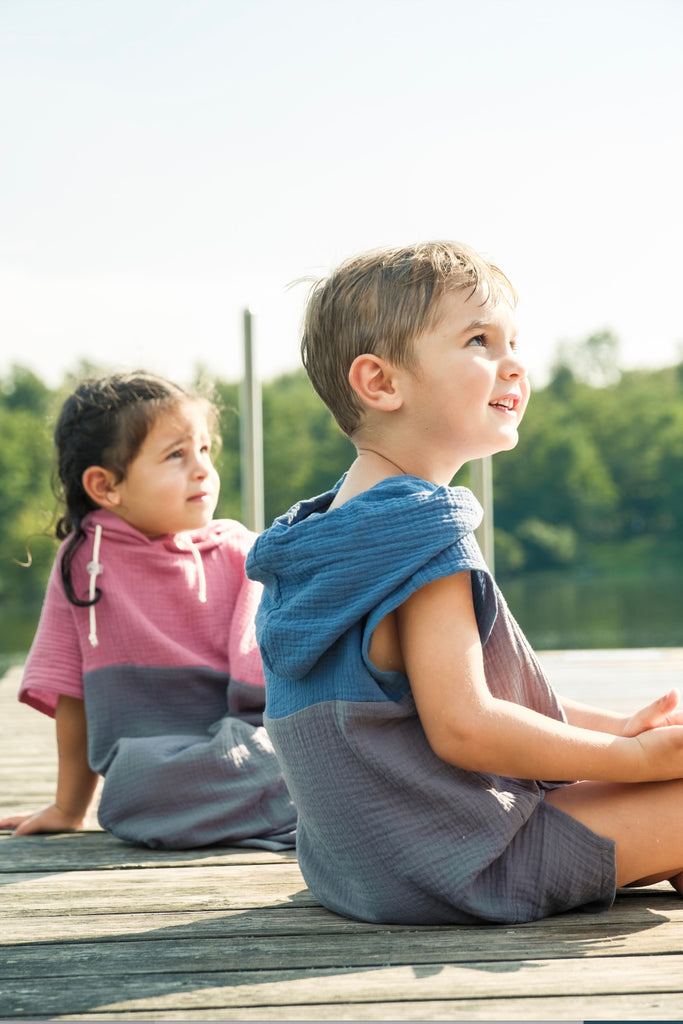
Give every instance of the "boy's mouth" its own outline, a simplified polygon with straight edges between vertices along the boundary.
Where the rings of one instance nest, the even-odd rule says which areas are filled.
[[[514,412],[520,401],[519,396],[509,395],[507,396],[503,396],[489,403],[490,407],[501,410],[505,412]]]

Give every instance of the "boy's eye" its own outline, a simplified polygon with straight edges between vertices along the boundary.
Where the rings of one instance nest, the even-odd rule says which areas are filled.
[[[468,340],[468,346],[477,346],[484,347],[486,344],[486,339],[484,335],[478,335]]]

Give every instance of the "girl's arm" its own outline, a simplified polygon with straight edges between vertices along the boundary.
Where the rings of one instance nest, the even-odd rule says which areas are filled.
[[[85,826],[88,809],[93,798],[99,776],[89,767],[87,759],[87,735],[84,702],[78,698],[59,696],[55,715],[58,757],[58,773],[55,803],[33,814],[12,816],[0,821],[0,827],[14,829],[14,835],[25,835],[42,832],[61,832],[74,831]]]
[[[401,650],[420,718],[433,751],[443,760],[466,769],[522,778],[553,779],[587,779],[629,782],[683,777],[683,726],[653,729],[646,725],[637,735],[615,734],[603,728],[612,718],[602,719],[603,729],[588,728],[584,725],[560,722],[524,707],[492,696],[486,685],[482,651],[472,600],[470,573],[465,572],[433,581],[410,596],[396,612]],[[582,716],[575,706],[572,712],[580,722]],[[639,716],[632,716],[637,729]]]

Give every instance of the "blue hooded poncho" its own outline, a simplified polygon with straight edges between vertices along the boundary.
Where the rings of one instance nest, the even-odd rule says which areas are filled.
[[[528,921],[579,906],[608,907],[615,894],[614,845],[544,801],[544,791],[562,783],[509,778],[460,769],[439,759],[428,745],[405,674],[379,671],[369,659],[370,640],[377,624],[417,589],[436,578],[469,570],[490,692],[562,721],[565,714],[487,568],[473,534],[483,512],[468,489],[439,487],[411,476],[391,477],[328,512],[337,489],[293,507],[257,539],[247,558],[246,575],[265,584],[255,626],[266,674],[266,724],[298,811],[297,847],[302,874],[314,895],[331,910],[359,920],[408,924]]]

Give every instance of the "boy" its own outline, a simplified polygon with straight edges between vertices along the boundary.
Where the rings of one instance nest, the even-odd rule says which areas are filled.
[[[530,392],[525,370],[516,350],[513,289],[504,274],[464,245],[440,242],[372,252],[348,261],[313,290],[305,321],[301,352],[311,381],[357,449],[357,459],[331,492],[295,506],[258,539],[247,558],[247,574],[266,585],[256,623],[267,684],[266,724],[299,812],[297,845],[302,872],[312,892],[329,908],[352,918],[396,923],[522,922],[581,906],[608,908],[618,885],[669,878],[679,893],[683,888],[683,719],[675,690],[628,718],[557,698],[486,567],[473,535],[482,513],[469,490],[447,486],[464,462],[513,447]],[[634,815],[643,825],[634,835]]]

